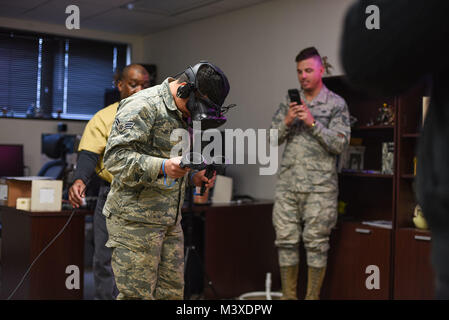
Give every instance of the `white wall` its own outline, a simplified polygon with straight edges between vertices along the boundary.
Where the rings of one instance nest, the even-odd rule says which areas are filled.
[[[328,56],[330,63],[334,66],[333,75],[342,74],[342,69],[338,60],[339,39],[342,28],[344,13],[353,0],[274,0],[265,3],[177,27],[144,37],[143,46],[143,59],[148,63],[155,63],[158,67],[159,80],[182,71],[188,64],[193,64],[201,59],[207,59],[222,68],[229,78],[231,91],[226,102],[239,104],[237,109],[229,111],[228,122],[223,128],[269,128],[272,116],[281,101],[285,101],[287,89],[299,86],[296,75],[295,57],[301,48],[316,46],[322,56]],[[257,165],[233,165],[228,170],[234,178],[237,194],[249,194],[258,198],[273,199],[274,187],[276,176],[259,176]]]
[[[0,144],[22,144],[24,147],[24,165],[30,169],[24,173],[30,175],[36,175],[46,160],[45,158],[41,157],[41,133],[57,133],[57,126],[59,122],[54,120],[13,119],[5,119],[0,118]],[[65,120],[60,122],[67,124],[67,134],[82,134],[87,121],[67,121]]]

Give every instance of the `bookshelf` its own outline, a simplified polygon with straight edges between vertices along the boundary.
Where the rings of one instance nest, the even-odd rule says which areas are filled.
[[[426,84],[422,83],[403,94],[392,97],[372,97],[358,91],[349,86],[342,76],[323,79],[328,88],[344,98],[348,105],[350,114],[358,119],[351,131],[351,136],[362,140],[362,144],[365,148],[363,172],[339,172],[339,200],[346,203],[346,212],[339,215],[338,223],[332,234],[328,262],[328,273],[325,280],[322,297],[330,299],[433,299],[433,274],[430,261],[431,233],[427,230],[416,229],[413,223],[413,214],[417,202],[415,198],[415,165],[416,149],[422,125],[422,106],[423,96],[428,95]],[[367,263],[377,265],[387,281],[383,282],[379,290],[369,290],[359,282],[366,280],[365,268]],[[394,142],[394,174],[382,174],[382,146],[384,142]],[[394,107],[395,115],[394,125],[374,125],[378,109],[385,103]],[[376,220],[391,222],[391,228],[384,229],[361,223]],[[356,230],[366,230],[362,234]]]
[[[432,299],[434,290],[433,273],[430,261],[431,245],[431,234],[429,230],[423,230],[415,228],[412,218],[417,203],[415,195],[415,162],[417,145],[423,121],[423,96],[429,96],[429,87],[422,83],[406,93],[398,102],[398,131],[401,138],[396,143],[398,148],[396,169],[398,178],[396,182],[397,195],[396,216],[396,224],[394,238],[394,269],[393,278],[394,284],[393,299]]]
[[[341,175],[339,176],[348,177],[352,177],[371,178],[382,178],[391,179],[395,176],[391,174],[372,173],[356,172],[343,172],[339,174]]]

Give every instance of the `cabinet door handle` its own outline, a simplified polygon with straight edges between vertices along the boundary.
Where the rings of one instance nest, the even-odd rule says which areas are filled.
[[[429,236],[425,236],[415,235],[414,238],[415,240],[430,241],[431,241],[431,237]]]
[[[371,232],[371,230],[367,229],[357,228],[354,230],[358,233],[366,234],[370,234]]]

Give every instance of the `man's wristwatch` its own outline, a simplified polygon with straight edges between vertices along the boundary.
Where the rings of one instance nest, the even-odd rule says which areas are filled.
[[[316,126],[316,120],[314,120],[311,126],[312,128]]]

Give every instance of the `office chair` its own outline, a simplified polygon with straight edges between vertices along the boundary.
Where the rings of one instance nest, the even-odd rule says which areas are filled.
[[[66,165],[66,164],[63,160],[59,159],[51,161],[50,161],[45,164],[40,170],[37,176],[41,176],[50,177],[56,180],[58,180],[62,179]]]
[[[38,173],[38,176],[43,176],[50,177],[54,179],[59,180],[63,179],[66,166],[66,157],[67,149],[65,143],[65,135],[61,134],[50,134],[42,136],[42,152],[43,153],[50,158],[57,159],[48,162],[42,167]]]

